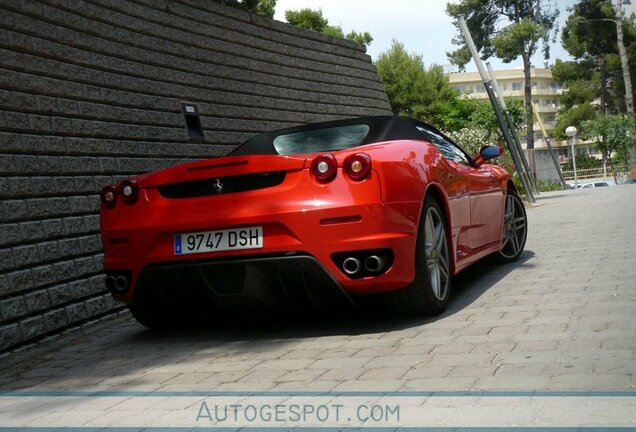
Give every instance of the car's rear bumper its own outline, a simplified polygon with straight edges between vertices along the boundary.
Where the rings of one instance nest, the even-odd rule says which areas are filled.
[[[282,255],[210,260],[196,260],[192,262],[177,262],[146,266],[141,272],[138,280],[135,301],[139,299],[140,292],[152,292],[153,286],[164,284],[164,289],[173,290],[197,290],[204,291],[204,295],[198,297],[210,299],[215,306],[240,306],[266,304],[272,305],[311,306],[330,306],[355,304],[355,300],[339,285],[316,259],[307,255]]]
[[[142,274],[157,268],[178,268],[183,272],[193,264],[198,268],[216,269],[220,275],[231,272],[231,263],[241,263],[247,274],[257,273],[280,272],[282,261],[267,259],[262,262],[261,257],[303,256],[316,264],[324,275],[323,281],[329,280],[346,293],[355,295],[381,292],[404,287],[413,280],[415,242],[421,202],[382,203],[378,179],[374,176],[367,181],[356,184],[331,185],[316,191],[320,186],[297,184],[294,188],[278,193],[250,193],[241,198],[237,195],[215,196],[209,200],[161,200],[154,190],[144,190],[137,205],[112,210],[102,209],[102,241],[105,253],[104,266],[107,273],[128,272],[130,289],[113,294],[116,299],[128,303],[133,301],[135,289]],[[174,234],[254,226],[263,226],[264,244],[260,249],[175,255]],[[351,252],[389,250],[391,255],[390,265],[380,274],[354,278],[345,274],[335,257]],[[310,274],[320,273],[314,264],[302,264],[302,268],[311,268]],[[258,285],[253,279],[249,284]]]

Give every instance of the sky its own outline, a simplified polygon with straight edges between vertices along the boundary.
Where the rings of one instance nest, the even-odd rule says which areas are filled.
[[[434,63],[445,67],[450,71],[457,69],[447,60],[446,53],[457,48],[451,41],[456,34],[451,18],[445,14],[446,0],[277,0],[275,19],[285,22],[284,12],[289,9],[295,10],[304,8],[321,9],[331,25],[340,25],[345,33],[352,31],[367,31],[375,38],[366,52],[375,60],[379,54],[389,49],[393,39],[403,43],[407,51],[422,55],[426,67]],[[555,43],[551,45],[550,64],[557,58],[564,60],[571,59],[567,52],[560,46],[560,35]],[[566,8],[575,4],[577,0],[555,0],[560,12],[558,20],[561,29],[568,15]],[[494,69],[522,68],[521,58],[506,65],[494,57],[489,60]],[[543,68],[544,60],[540,52],[533,57],[533,65]],[[636,11],[636,2],[625,7],[628,14]],[[473,61],[466,66],[467,72],[476,70]]]

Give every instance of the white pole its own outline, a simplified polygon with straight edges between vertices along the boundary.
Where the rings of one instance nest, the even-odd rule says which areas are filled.
[[[573,168],[574,173],[575,187],[578,185],[576,165],[576,154],[574,146],[575,142],[575,138],[577,133],[577,129],[573,126],[568,126],[565,131],[570,140],[571,149],[571,153]]]
[[[576,155],[574,146],[575,136],[573,136],[569,139],[571,139],[571,146],[572,158],[573,166],[574,176],[575,188],[578,184],[577,176],[576,161]]]

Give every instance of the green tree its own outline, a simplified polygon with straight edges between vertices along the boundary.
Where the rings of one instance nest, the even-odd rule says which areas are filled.
[[[597,106],[591,103],[599,97],[599,76],[590,60],[568,61],[557,60],[551,69],[554,79],[565,84],[565,89],[559,97],[560,106],[555,127],[550,132],[554,138],[563,139],[567,138],[565,131],[568,126],[574,126],[581,131],[583,122],[597,117]]]
[[[445,114],[444,124],[447,131],[458,131],[463,129],[467,129],[480,131],[483,141],[486,141],[504,145],[505,141],[495,113],[489,101],[469,98],[458,98],[452,102],[450,111]],[[523,128],[525,124],[525,110],[522,100],[510,98],[505,98],[507,107],[516,128],[519,129]]]
[[[254,9],[254,13],[268,18],[273,19],[275,12],[276,0],[259,0],[256,6]]]
[[[446,12],[455,19],[455,24],[458,28],[457,18],[461,16],[466,17],[468,27],[477,47],[481,52],[482,58],[486,59],[494,55],[509,63],[521,56],[523,62],[524,76],[524,100],[526,107],[526,141],[528,150],[534,148],[533,124],[534,122],[531,105],[532,98],[531,73],[531,58],[542,46],[545,59],[549,58],[549,42],[555,30],[556,20],[559,12],[548,0],[461,0],[458,4],[448,3]],[[462,34],[452,41],[462,47],[448,54],[449,60],[463,70],[470,57]]]
[[[289,10],[285,11],[285,18],[288,23],[298,27],[319,32],[322,32],[328,25],[328,20],[324,17],[321,9],[316,11],[308,8],[297,10]]]
[[[600,114],[607,114],[610,103],[608,99],[610,95],[609,88],[611,77],[608,67],[608,57],[612,54],[617,54],[616,29],[614,18],[614,10],[609,0],[581,0],[572,7],[563,29],[561,38],[563,47],[583,66],[594,72],[592,77],[586,77],[587,80],[594,79],[595,94],[593,96],[599,98]],[[620,71],[620,62],[614,61],[614,69],[617,65]]]
[[[441,66],[435,65],[425,67],[421,55],[410,54],[405,50],[404,45],[394,40],[390,49],[386,52],[380,54],[375,62],[378,73],[382,79],[393,112],[397,115],[408,116],[431,123],[443,129],[446,120],[459,93],[450,86],[448,79]]]
[[[352,40],[358,43],[368,47],[373,40],[373,38],[370,33],[365,31],[360,33],[354,31],[350,31],[346,36],[347,39]]]
[[[276,0],[217,0],[219,3],[238,8],[252,13],[270,18],[273,18],[275,13]]]
[[[359,32],[352,31],[345,35],[340,26],[333,26],[329,24],[328,19],[323,16],[322,9],[315,10],[308,8],[297,10],[286,10],[285,17],[287,22],[298,27],[323,33],[331,36],[349,39],[367,47],[369,46],[373,39],[370,33],[366,32],[357,33]]]
[[[567,68],[583,71],[587,71],[587,76],[580,76],[576,79],[587,81],[594,94],[588,95],[587,102],[598,99],[599,110],[601,114],[626,111],[625,96],[625,84],[617,41],[617,32],[615,10],[610,0],[581,0],[571,8],[562,33],[562,45],[576,60],[572,62],[561,62],[568,65]],[[636,26],[634,22],[634,16],[622,19],[623,41],[627,48],[627,64],[630,74],[634,78],[636,63]],[[580,89],[576,88],[571,92],[572,82],[572,77],[567,74],[561,74],[566,68],[554,66],[553,71],[554,75],[568,84],[568,89],[567,93],[578,93]]]
[[[566,128],[570,126],[575,126],[578,130],[582,130],[583,128],[582,124],[586,121],[595,119],[598,115],[595,107],[589,103],[585,103],[569,108],[561,107],[558,112],[556,126],[549,132],[553,137],[559,139],[567,139],[567,135],[565,133]]]
[[[583,136],[587,139],[591,139],[595,140],[597,149],[602,153],[604,162],[608,160],[615,180],[616,176],[612,158],[612,153],[616,152],[624,154],[629,150],[629,144],[628,131],[633,125],[631,120],[621,115],[605,115],[583,123]]]

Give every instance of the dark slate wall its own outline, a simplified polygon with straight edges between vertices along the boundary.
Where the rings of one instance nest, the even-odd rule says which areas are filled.
[[[106,293],[101,272],[102,253],[98,232],[98,192],[104,185],[133,174],[165,167],[179,162],[227,153],[232,147],[259,132],[309,122],[364,115],[391,114],[386,95],[369,57],[354,43],[303,30],[217,4],[210,0],[119,0],[0,0],[0,351],[109,313],[118,307]],[[189,142],[181,110],[182,101],[197,104],[206,141],[199,143]]]

